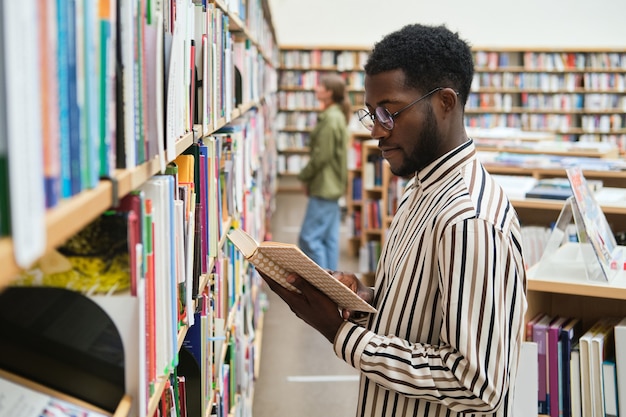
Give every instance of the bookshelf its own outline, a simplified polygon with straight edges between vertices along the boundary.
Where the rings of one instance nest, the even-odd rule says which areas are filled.
[[[41,209],[43,250],[27,266],[17,261],[18,241],[10,234],[0,235],[0,297],[15,291],[58,290],[50,287],[17,287],[24,275],[66,242],[129,196],[163,173],[171,162],[202,143],[215,143],[216,156],[207,190],[214,190],[203,209],[211,223],[211,249],[207,249],[206,265],[200,276],[193,277],[199,295],[188,306],[188,312],[200,312],[207,308],[209,298],[217,305],[203,322],[221,342],[204,343],[203,348],[214,355],[201,369],[216,367],[215,374],[198,374],[211,389],[203,394],[198,386],[190,387],[189,397],[203,404],[198,416],[247,414],[250,406],[260,346],[250,330],[260,334],[259,282],[224,237],[233,223],[242,226],[262,241],[271,214],[276,178],[276,166],[273,125],[276,114],[276,100],[278,53],[267,2],[212,2],[205,7],[190,0],[177,1],[176,14],[158,2],[127,21],[127,14],[89,15],[97,20],[116,16],[120,19],[107,21],[114,33],[117,28],[122,45],[129,37],[146,51],[125,63],[143,75],[136,79],[118,78],[99,73],[109,84],[102,109],[110,122],[103,131],[106,141],[98,144],[106,157],[101,161],[99,177],[91,184],[86,182],[74,193],[57,196],[56,201]],[[192,328],[188,318],[168,329],[173,346],[170,365],[157,371],[156,379],[148,381],[143,370],[147,346],[142,347],[144,299],[130,292],[84,295],[74,291],[62,290],[75,294],[81,304],[98,306],[110,316],[124,346],[122,381],[116,388],[120,397],[106,410],[116,417],[139,417],[152,416],[170,391],[169,385],[177,372],[178,357]],[[72,355],[72,349],[59,349],[59,365],[52,359],[45,359],[52,367],[44,385],[57,386],[62,393],[66,375],[62,363]],[[97,393],[98,389],[86,382],[99,377],[87,362],[72,371],[85,377],[72,382]],[[194,251],[176,251],[169,262],[195,262]],[[168,74],[151,74],[149,68],[157,68],[167,60],[166,47],[173,51]],[[116,51],[115,38],[98,38],[94,46]],[[55,9],[46,9],[41,18],[59,30]],[[173,303],[163,302],[169,314],[176,312],[181,297],[172,289]],[[50,45],[55,52],[65,43],[54,29]],[[98,97],[84,78],[74,79],[83,91]],[[27,344],[31,336],[20,342],[38,358],[46,358],[46,354]],[[42,131],[44,149],[60,145],[52,142],[50,131]],[[129,86],[135,93],[130,102],[120,93]],[[79,28],[96,27],[96,21],[81,20]],[[63,308],[50,315],[52,321],[68,314]],[[130,2],[112,1],[110,8],[130,6]],[[1,349],[14,349],[16,345],[4,345],[10,339],[4,335]],[[2,89],[0,97],[4,104],[12,98]],[[154,40],[161,36],[172,42],[165,46]],[[237,391],[220,384],[231,379]],[[100,136],[85,136],[84,141],[100,141]],[[27,8],[36,20],[34,1]],[[189,230],[186,238],[193,243],[195,231]],[[151,94],[161,89],[163,94],[160,98]],[[32,113],[35,119],[48,113]],[[109,64],[113,69],[116,63],[113,56]],[[245,360],[239,353],[242,349],[247,352]],[[62,132],[57,138],[62,142],[65,138]],[[183,76],[188,69],[194,76]],[[90,326],[87,315],[83,324]],[[191,282],[191,272],[184,280]],[[236,179],[227,181],[229,174]]]
[[[281,45],[278,90],[279,109],[276,121],[277,130],[278,172],[281,180],[279,191],[303,191],[295,176],[307,162],[309,134],[317,122],[317,116],[321,109],[315,95],[315,89],[319,82],[319,78],[326,72],[339,72],[345,79],[349,96],[355,110],[363,106],[363,73],[362,68],[367,57],[368,49],[361,47],[339,46],[320,46],[315,48],[292,45]]]
[[[615,49],[527,49],[507,48],[497,49],[475,47],[474,54],[476,72],[466,110],[466,122],[469,127],[484,128],[517,128],[529,132],[541,132],[553,135],[557,141],[576,142],[606,142],[615,144],[623,154],[626,143],[626,122],[624,115],[626,108],[626,51]]]

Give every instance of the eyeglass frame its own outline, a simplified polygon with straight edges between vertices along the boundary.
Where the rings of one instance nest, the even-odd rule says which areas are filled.
[[[377,106],[372,114],[370,111],[364,108],[358,110],[357,115],[358,119],[361,123],[367,130],[372,131],[375,125],[376,120],[380,118],[375,116],[377,112],[378,114],[378,109],[382,109],[388,115],[391,126],[389,128],[379,121],[380,124],[385,130],[390,131],[395,127],[395,119],[400,113],[421,101],[427,98],[435,93],[444,89],[444,87],[437,87],[429,92],[410,103],[394,113],[390,113],[389,110],[381,106]],[[363,120],[368,115],[372,122],[371,128],[367,126]],[[459,91],[455,91],[456,94],[459,95]],[[359,113],[365,113],[362,115]]]

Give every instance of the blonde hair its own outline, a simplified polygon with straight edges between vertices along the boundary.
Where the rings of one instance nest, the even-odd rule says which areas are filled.
[[[352,105],[346,90],[346,84],[344,78],[340,75],[336,73],[329,73],[323,75],[320,79],[320,83],[328,90],[332,92],[332,101],[340,106],[346,119],[346,123],[349,123],[352,111]]]

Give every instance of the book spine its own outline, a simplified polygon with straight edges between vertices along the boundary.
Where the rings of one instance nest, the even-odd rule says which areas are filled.
[[[72,195],[70,163],[70,127],[69,84],[69,19],[68,2],[63,0],[57,0],[56,4],[57,8],[57,29],[58,33],[57,54],[58,104],[59,109],[60,173],[60,181],[61,197],[66,198]]]
[[[81,131],[80,110],[78,100],[77,60],[76,27],[76,0],[68,0],[68,13],[67,38],[68,48],[67,60],[68,64],[67,71],[68,88],[67,86],[68,105],[69,127],[69,150],[70,172],[70,181],[71,195],[75,195],[82,190],[81,153]]]

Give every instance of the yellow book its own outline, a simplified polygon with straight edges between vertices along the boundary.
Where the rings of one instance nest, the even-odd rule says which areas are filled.
[[[293,271],[323,292],[341,308],[355,311],[370,312],[376,312],[376,309],[362,299],[355,293],[312,260],[294,244],[266,241],[259,244],[253,237],[239,227],[228,232],[228,238],[246,258],[252,264],[260,271],[264,273],[284,287],[295,291],[299,291],[285,280]]]
[[[178,178],[179,182],[186,183],[194,183],[194,163],[195,163],[193,155],[186,154],[182,154],[177,156],[174,161],[178,167]]]

